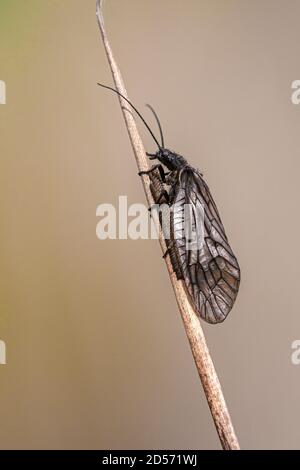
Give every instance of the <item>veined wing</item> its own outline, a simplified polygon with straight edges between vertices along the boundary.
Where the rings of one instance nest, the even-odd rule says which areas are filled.
[[[172,207],[173,211],[171,219],[171,225],[177,257],[182,269],[185,287],[190,298],[196,310],[203,319],[210,323],[222,322],[231,310],[237,296],[240,280],[240,269],[236,258],[230,246],[215,203],[207,186],[200,173],[190,166],[181,170]],[[187,207],[190,214],[187,218]]]

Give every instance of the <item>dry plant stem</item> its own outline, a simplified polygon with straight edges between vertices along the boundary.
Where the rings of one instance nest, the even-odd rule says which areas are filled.
[[[165,259],[173,288],[196,365],[211,412],[219,437],[223,449],[230,450],[239,450],[239,446],[215,368],[208,349],[202,328],[198,317],[188,300],[182,282],[177,280],[168,257]],[[148,161],[145,152],[134,118],[127,108],[128,104],[120,97],[120,103],[139,171],[149,169]],[[103,0],[96,0],[96,14],[103,42],[112,74],[115,83],[116,89],[127,98],[127,93],[119,69],[115,60],[106,34],[102,12]],[[149,178],[143,175],[142,180],[144,189],[149,206],[153,205],[154,201],[149,186]],[[159,240],[164,253],[166,248],[164,239],[160,230]]]

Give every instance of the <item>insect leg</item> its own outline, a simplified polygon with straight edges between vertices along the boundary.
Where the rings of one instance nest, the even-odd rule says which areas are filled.
[[[160,176],[163,182],[165,183],[166,179],[166,174],[164,170],[164,169],[161,164],[155,164],[157,165],[153,165],[149,170],[144,171],[140,171],[138,174],[139,176],[144,175],[149,175],[155,171],[156,170],[158,170],[160,174]]]
[[[169,194],[167,190],[165,188],[160,194],[157,199],[156,204],[160,204],[162,202],[167,202],[168,204],[169,198]]]
[[[154,200],[155,204],[169,203],[169,197],[168,192],[165,187],[165,173],[164,169],[161,164],[157,164],[152,166],[149,170],[139,172],[139,175],[148,174],[150,181],[150,190]]]

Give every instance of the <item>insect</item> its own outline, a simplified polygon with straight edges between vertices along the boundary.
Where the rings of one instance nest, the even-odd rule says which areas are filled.
[[[166,148],[161,125],[157,115],[151,106],[147,105],[153,113],[159,128],[161,142],[159,142],[143,117],[131,102],[119,92],[113,88],[100,84],[99,85],[116,93],[126,101],[138,115],[150,133],[159,149],[154,153],[146,153],[150,160],[158,160],[159,163],[154,165],[147,171],[140,172],[139,175],[146,174],[150,177],[150,187],[154,201],[158,204],[167,204],[169,208],[170,237],[166,237],[167,253],[163,256],[170,256],[172,266],[178,280],[182,280],[187,294],[198,315],[209,323],[218,323],[224,321],[233,306],[238,293],[240,281],[240,270],[238,262],[229,244],[218,210],[208,187],[201,173],[190,165],[184,157]],[[189,244],[189,234],[182,230],[184,222],[186,205],[190,208],[190,223],[194,240]],[[198,224],[200,214],[202,223]]]

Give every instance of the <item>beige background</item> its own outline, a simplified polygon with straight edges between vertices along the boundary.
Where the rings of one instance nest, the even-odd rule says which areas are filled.
[[[96,206],[102,202],[117,203],[119,195],[128,195],[129,202],[145,202],[144,196],[116,98],[95,85],[97,81],[112,83],[96,24],[94,0],[26,0],[0,0],[0,78],[7,83],[7,104],[0,107],[1,139],[0,206],[1,210],[0,337],[7,345],[7,366],[0,366],[0,448],[219,448],[217,436],[206,404],[158,246],[156,241],[99,241],[96,237]],[[291,342],[300,337],[299,293],[299,135],[300,107],[291,104],[291,82],[299,78],[300,0],[262,0],[107,0],[105,11],[107,28],[132,100],[151,119],[143,103],[152,102],[162,119],[167,145],[188,157],[191,163],[202,170],[218,204],[229,237],[242,268],[242,283],[238,300],[228,320],[218,327],[203,324],[242,448],[300,448],[299,415],[300,366],[291,365]],[[146,132],[140,127],[149,151],[156,150]]]

